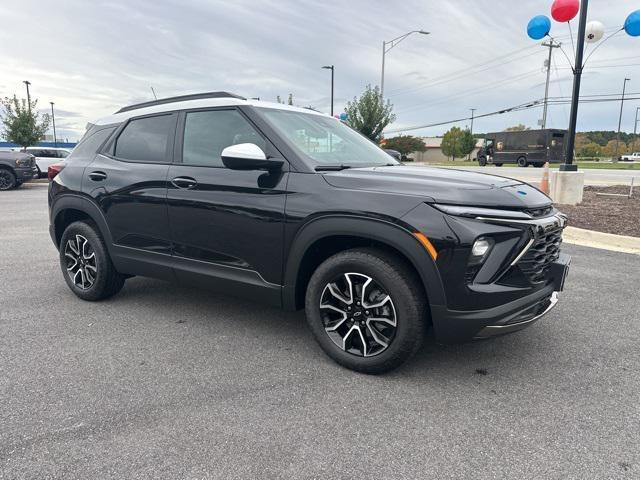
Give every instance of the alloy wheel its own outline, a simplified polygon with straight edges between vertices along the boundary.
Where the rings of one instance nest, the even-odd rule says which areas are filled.
[[[4,169],[0,169],[0,190],[7,190],[13,187],[13,182],[14,184],[12,173]]]
[[[68,240],[65,246],[66,269],[68,274],[75,286],[83,290],[90,289],[95,282],[97,274],[97,266],[95,252],[86,238],[82,235],[76,234],[74,238]]]
[[[326,333],[337,346],[346,352],[357,356],[368,357],[380,354],[389,347],[395,336],[397,324],[396,312],[392,299],[379,283],[369,276],[359,273],[345,273],[326,285],[321,295],[319,306]]]

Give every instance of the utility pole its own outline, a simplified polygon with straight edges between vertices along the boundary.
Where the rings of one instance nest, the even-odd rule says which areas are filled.
[[[55,123],[54,106],[54,102],[50,102],[51,106],[52,121],[53,127],[54,147],[58,148],[57,147],[57,140]]]
[[[27,98],[28,104],[28,108],[30,114],[31,112],[31,107],[30,94],[29,87],[31,83],[27,80],[22,82],[26,85]]]
[[[565,163],[559,166],[559,171],[568,171],[577,172],[577,165],[573,164],[577,118],[579,103],[581,76],[583,68],[583,60],[588,4],[588,0],[581,0],[576,52],[575,59],[575,65],[573,69],[574,76],[568,137],[566,145]]]
[[[634,126],[634,135],[632,147],[632,152],[630,153],[634,153],[635,149],[636,139],[637,132],[638,116],[638,112],[640,111],[640,107],[637,107],[636,110]]]
[[[545,89],[544,102],[543,115],[541,124],[541,128],[544,130],[546,127],[547,118],[548,100],[549,85],[550,81],[550,77],[552,54],[554,48],[560,48],[561,43],[554,43],[553,39],[548,42],[543,42],[541,45],[549,48],[547,63],[547,71]]]
[[[621,125],[623,110],[624,100],[626,88],[626,84],[630,79],[625,77],[623,84],[622,94],[620,107],[619,120],[616,138],[616,142],[615,153],[613,160],[614,164],[618,162],[619,154],[619,141],[620,135]]]
[[[470,108],[471,112],[471,115],[470,132],[473,139],[473,129],[474,117],[474,113],[476,110],[476,108]],[[471,153],[469,153],[468,156],[468,160],[472,159],[471,158]],[[475,140],[474,142],[474,150],[475,148]]]

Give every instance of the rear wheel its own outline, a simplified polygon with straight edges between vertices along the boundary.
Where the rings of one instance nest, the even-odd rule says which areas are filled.
[[[79,221],[73,223],[66,228],[62,236],[59,248],[60,263],[64,278],[70,289],[81,299],[91,301],[106,299],[120,291],[124,284],[125,277],[118,273],[112,263],[105,245],[98,230],[93,223]]]
[[[402,260],[377,249],[355,249],[341,252],[329,258],[319,266],[312,276],[306,292],[305,307],[307,320],[316,339],[325,352],[338,363],[353,370],[371,374],[383,373],[398,367],[418,350],[423,340],[426,323],[426,303],[419,278]]]
[[[537,163],[533,165],[537,168],[540,168],[544,166],[544,163]]]
[[[528,163],[526,157],[519,157],[517,160],[517,165],[520,167],[527,167],[528,165]]]
[[[14,173],[10,170],[4,168],[0,168],[0,191],[4,191],[9,190],[15,187],[17,182],[16,181],[16,177]]]
[[[503,163],[495,163],[494,165],[497,167],[502,167],[503,165]]]
[[[480,157],[478,160],[479,166],[481,166],[483,167],[487,165],[487,159],[484,157]]]

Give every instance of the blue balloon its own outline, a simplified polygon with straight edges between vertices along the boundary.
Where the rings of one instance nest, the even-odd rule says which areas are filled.
[[[631,36],[635,37],[640,36],[640,10],[636,10],[629,15],[626,20],[624,24],[624,28],[625,32]]]
[[[539,40],[543,38],[550,32],[551,26],[551,21],[547,16],[543,15],[539,15],[532,18],[529,22],[527,26],[527,32],[530,38],[535,40]]]
[[[345,121],[347,120],[347,114],[346,112],[342,112],[341,114],[340,112],[340,120]]]

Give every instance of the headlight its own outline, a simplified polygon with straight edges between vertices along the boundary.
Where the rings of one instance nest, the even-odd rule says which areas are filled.
[[[24,158],[18,159],[16,161],[16,165],[22,167],[31,165],[32,160],[29,156],[28,158]]]
[[[451,215],[468,217],[473,218],[481,217],[496,218],[518,219],[525,220],[531,220],[533,217],[523,211],[497,209],[478,207],[439,204],[430,204],[435,208],[443,212]]]

